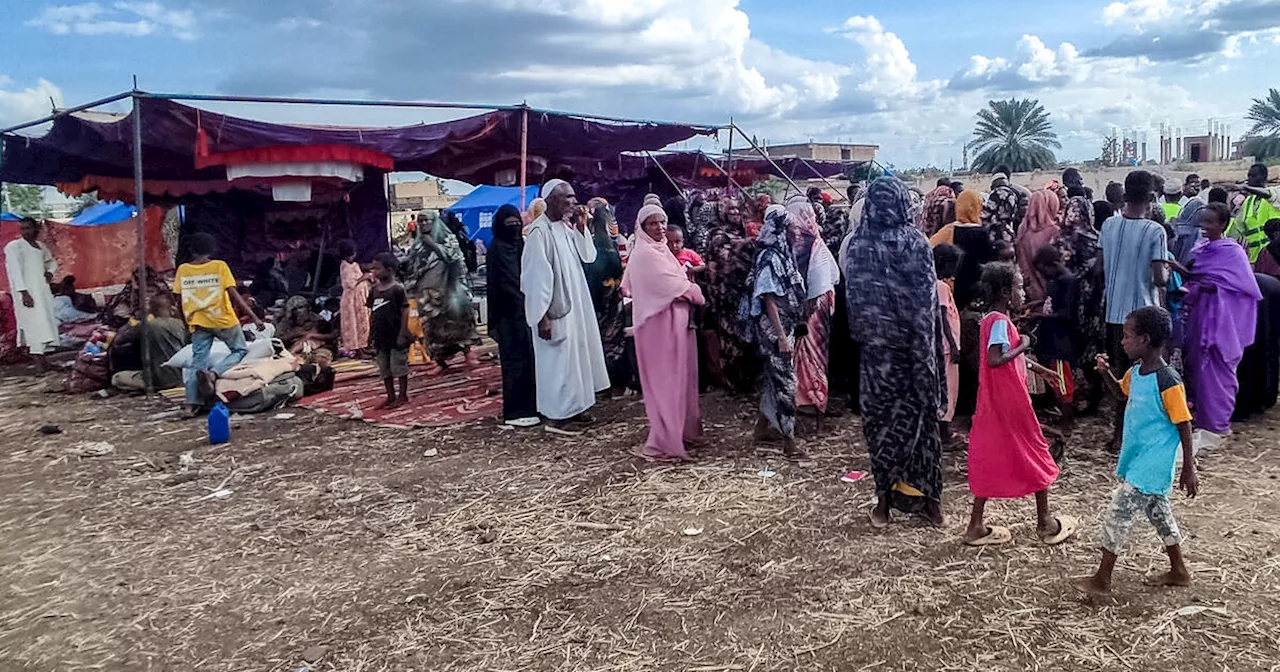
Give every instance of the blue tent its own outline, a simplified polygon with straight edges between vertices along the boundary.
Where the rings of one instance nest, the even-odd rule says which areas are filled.
[[[13,213],[7,212],[0,212],[0,221],[17,221],[21,219],[21,217]]]
[[[540,193],[540,185],[530,185],[525,188],[525,204],[520,204],[520,187],[479,186],[446,210],[460,217],[466,228],[468,237],[473,240],[481,240],[486,246],[491,243],[492,237],[491,227],[493,214],[503,205],[510,204],[524,210]]]
[[[73,225],[84,226],[92,226],[117,223],[132,218],[136,212],[133,207],[118,201],[100,202],[88,208],[68,222]]]

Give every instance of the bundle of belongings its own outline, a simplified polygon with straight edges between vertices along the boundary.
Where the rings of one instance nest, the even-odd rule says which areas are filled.
[[[243,360],[219,376],[215,384],[216,400],[224,403],[231,411],[239,413],[258,413],[277,409],[310,394],[331,390],[334,382],[334,374],[330,364],[333,357],[325,350],[317,350],[303,360],[288,351],[279,339],[274,338],[274,327],[268,323],[260,333],[251,326],[245,328],[248,345],[248,353]],[[178,374],[178,386],[187,378],[195,376],[195,371],[191,368],[192,346],[187,344],[163,365]],[[216,367],[231,354],[223,341],[214,341],[209,358],[209,366]]]

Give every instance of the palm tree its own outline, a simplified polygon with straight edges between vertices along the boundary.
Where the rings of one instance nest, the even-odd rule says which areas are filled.
[[[1254,99],[1246,118],[1254,123],[1246,136],[1246,152],[1261,160],[1280,157],[1280,90],[1270,89],[1267,98]]]
[[[994,173],[997,166],[1006,165],[1015,172],[1054,168],[1058,164],[1052,149],[1060,149],[1061,145],[1051,127],[1049,116],[1037,99],[1011,99],[998,101],[989,101],[989,107],[979,111],[973,140],[968,143],[969,150],[977,152],[971,166],[975,172]]]

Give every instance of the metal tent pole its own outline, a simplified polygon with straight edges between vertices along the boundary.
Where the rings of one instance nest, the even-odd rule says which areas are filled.
[[[734,126],[734,129],[743,134],[744,138],[760,156],[766,160],[797,192],[803,195],[804,191],[788,176],[784,170],[765,153],[763,149],[759,147],[756,143]]]
[[[139,93],[135,90],[114,95],[81,105],[60,110],[39,119],[0,129],[0,134],[6,134],[32,127],[55,120],[66,115],[129,98],[136,98]]]
[[[528,124],[529,110],[526,106],[522,111],[521,130],[520,165],[520,191],[519,212],[524,213],[526,209],[527,168],[528,162]]]
[[[843,199],[847,202],[848,201],[847,194],[839,190],[824,176],[813,166],[807,161],[801,157],[797,157],[801,163],[807,167],[832,190],[837,192],[839,198]]]
[[[725,175],[731,185],[741,191],[742,191],[742,187],[734,180],[729,172],[712,158],[703,151],[699,150],[699,154],[706,159],[718,170]]]
[[[733,183],[732,177],[733,161],[734,160],[733,153],[734,125],[732,115],[729,120],[729,135],[727,151],[727,170],[723,171],[729,179],[730,185]],[[730,187],[730,195],[734,195],[731,186]]]
[[[678,195],[683,198],[685,192],[661,164],[656,157],[653,156],[652,152],[646,150],[646,154],[650,160],[652,160],[671,185],[676,189]]]
[[[145,202],[142,148],[142,113],[141,98],[137,95],[136,80],[132,96],[133,134],[133,162],[135,187],[137,266],[137,283],[136,290],[139,296],[139,312],[142,323],[140,327],[142,370],[145,394],[149,396],[155,392],[152,376],[150,350],[148,346],[149,334],[146,323],[149,313],[148,278],[146,260]]]

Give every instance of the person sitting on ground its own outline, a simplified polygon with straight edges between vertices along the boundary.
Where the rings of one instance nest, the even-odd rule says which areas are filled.
[[[90,295],[78,292],[75,285],[77,279],[73,276],[69,275],[64,277],[58,285],[53,288],[55,296],[65,296],[70,298],[72,306],[78,311],[86,313],[98,313],[100,309],[93,297]]]
[[[381,410],[397,408],[408,403],[408,349],[413,339],[408,326],[408,299],[404,288],[396,280],[397,260],[393,254],[385,252],[374,256],[371,271],[376,282],[370,293],[367,306],[371,310],[370,327],[370,338],[381,377],[385,384],[387,400],[377,408]],[[396,393],[397,381],[399,386],[398,397]]]
[[[333,330],[327,323],[323,323],[328,327],[325,332],[321,331],[322,320],[311,308],[310,302],[303,296],[293,296],[286,301],[283,315],[277,327],[276,336],[292,354],[309,354],[312,350],[324,347],[330,347],[335,339]]]
[[[326,348],[320,348],[312,352],[297,372],[298,377],[303,381],[303,396],[310,396],[333,390],[335,382],[335,373],[331,365],[334,354]]]
[[[1125,319],[1123,343],[1126,361],[1137,362],[1127,367],[1122,380],[1117,380],[1111,372],[1112,366],[1106,356],[1098,356],[1096,368],[1114,395],[1128,399],[1124,414],[1123,443],[1115,474],[1123,481],[1115,490],[1102,527],[1102,560],[1094,575],[1073,581],[1074,587],[1088,595],[1110,595],[1114,567],[1137,517],[1145,514],[1164,544],[1172,570],[1149,581],[1157,586],[1189,586],[1192,579],[1182,554],[1182,538],[1169,501],[1178,451],[1181,445],[1182,465],[1178,484],[1191,499],[1199,492],[1192,442],[1191,415],[1181,377],[1164,359],[1164,349],[1171,332],[1171,321],[1168,312],[1158,306],[1145,306],[1134,311]]]
[[[215,238],[207,233],[192,234],[189,244],[192,260],[179,266],[174,279],[173,292],[181,297],[182,312],[191,335],[193,376],[186,381],[186,415],[193,417],[205,401],[214,397],[216,378],[242,361],[248,352],[247,345],[237,309],[250,318],[260,331],[265,325],[251,309],[236,289],[237,283],[226,263],[213,258],[217,250]],[[229,355],[216,366],[210,368],[209,355],[215,339],[228,345]]]
[[[109,349],[113,388],[129,391],[144,391],[146,386],[143,371],[142,347],[148,349],[152,387],[158,391],[182,386],[182,373],[180,369],[162,366],[185,346],[187,339],[187,330],[181,319],[174,315],[172,295],[162,293],[152,298],[151,315],[144,320],[134,319],[119,330]]]
[[[1022,306],[1022,294],[1014,267],[1006,263],[993,263],[984,267],[982,279],[989,311],[982,321],[980,341],[982,345],[978,402],[969,439],[968,464],[969,487],[974,497],[970,523],[963,536],[964,543],[971,546],[999,545],[1012,540],[1008,528],[986,526],[984,522],[985,504],[988,499],[1018,499],[1035,494],[1037,515],[1037,533],[1043,543],[1055,546],[1067,540],[1077,529],[1076,520],[1066,516],[1053,517],[1050,512],[1048,490],[1060,474],[1033,408],[1026,381],[1028,368],[1051,384],[1058,385],[1057,374],[1026,359],[1023,354],[1032,347],[1031,339],[1020,336],[1008,314]]]

